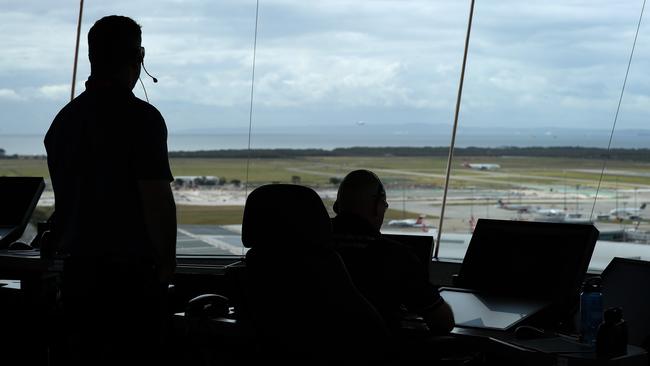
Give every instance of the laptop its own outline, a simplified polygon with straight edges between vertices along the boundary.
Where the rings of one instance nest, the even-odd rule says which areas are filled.
[[[498,295],[481,294],[466,289],[450,288],[442,287],[439,291],[441,296],[449,305],[453,310],[456,326],[460,327],[490,329],[499,330],[508,330],[518,325],[525,320],[544,309],[549,304],[545,301],[530,299],[519,299],[506,297]]]
[[[43,177],[0,177],[0,249],[5,249],[14,241],[18,240],[22,236],[32,214],[45,187],[45,183]]]
[[[443,288],[441,294],[451,306],[457,321],[457,326],[507,330],[546,309],[556,306],[564,306],[577,298],[598,237],[598,230],[591,224],[581,224],[479,219],[472,237],[455,283],[455,288]]]

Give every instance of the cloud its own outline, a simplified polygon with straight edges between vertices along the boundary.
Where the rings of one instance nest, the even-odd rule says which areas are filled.
[[[45,85],[38,88],[38,92],[37,96],[52,100],[65,100],[66,97],[69,97],[70,89],[70,85],[66,84],[59,84],[55,85]]]
[[[360,112],[383,110],[376,116],[385,123],[426,117],[431,121],[448,121],[455,104],[469,3],[452,0],[354,0],[301,1],[297,0],[261,0],[255,75],[255,108],[263,108],[269,120],[307,109],[327,117],[334,109]],[[640,9],[637,1],[581,0],[557,0],[532,3],[515,0],[476,3],[462,110],[465,116],[484,120],[498,120],[502,125],[582,123],[586,128],[604,117],[619,95]],[[113,0],[109,6],[102,2],[85,2],[77,80],[82,82],[89,73],[85,36],[93,22],[106,14],[127,14],[142,24],[147,69],[161,81],[155,85],[143,77],[150,99],[163,110],[181,110],[189,115],[177,117],[185,124],[214,119],[215,108],[225,115],[247,110],[250,101],[255,0],[167,0],[151,1]],[[0,45],[4,51],[0,63],[0,99],[8,100],[66,101],[73,57],[78,2],[57,6],[38,0],[10,0],[0,4]],[[650,78],[644,71],[650,67],[650,40],[643,24],[622,108],[631,125],[646,126],[644,114],[650,98]],[[144,96],[139,84],[134,93]]]
[[[70,96],[70,85],[64,84],[58,84],[54,85],[45,85],[35,88],[23,88],[19,91],[11,89],[5,88],[0,89],[0,99],[7,101],[31,101],[39,99],[45,99],[53,101],[64,101]]]
[[[75,30],[73,25],[58,17],[40,13],[28,13],[24,11],[3,11],[0,7],[0,44],[3,50],[3,55],[0,59],[0,72],[23,71],[59,72],[63,65],[67,65],[64,72],[70,73],[73,60]]]
[[[17,101],[24,100],[24,98],[22,97],[12,89],[11,89],[4,88],[0,89],[0,99],[2,99],[10,101]]]

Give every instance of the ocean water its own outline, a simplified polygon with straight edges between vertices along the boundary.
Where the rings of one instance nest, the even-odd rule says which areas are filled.
[[[368,146],[403,146],[412,147],[435,146],[448,146],[450,140],[448,131],[439,131],[410,132],[375,131],[371,133],[351,133],[345,130],[337,132],[317,130],[311,133],[298,132],[274,133],[256,133],[251,136],[250,146],[254,149],[281,148],[293,148],[297,149],[310,148],[332,149],[339,147]],[[606,148],[609,136],[605,133],[560,133],[552,135],[541,133],[520,133],[505,129],[498,131],[458,132],[456,147],[476,146],[482,147],[516,146],[520,147],[531,146],[582,146]],[[227,133],[185,134],[170,133],[168,139],[168,147],[170,151],[187,151],[229,149],[246,149],[248,145],[248,133]],[[5,134],[0,136],[0,148],[5,150],[5,155],[45,155],[43,143],[44,135],[34,134],[15,135]],[[650,139],[648,135],[640,133],[621,133],[614,138],[612,147],[637,148],[650,148]]]

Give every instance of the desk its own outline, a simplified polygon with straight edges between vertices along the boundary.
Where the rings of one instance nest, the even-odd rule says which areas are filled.
[[[63,268],[63,264],[62,260],[56,259],[41,259],[39,250],[0,250],[0,279],[20,280],[20,289],[28,303],[38,303],[56,284],[56,282]]]
[[[62,260],[48,259],[41,259],[39,250],[0,250],[0,279],[20,280],[20,290],[27,305],[43,304],[44,300],[52,295],[52,291],[56,291],[58,284],[57,282],[63,269],[63,265]]]
[[[628,345],[628,354],[617,358],[609,359],[597,359],[592,348],[563,336],[552,336],[527,340],[517,339],[512,332],[457,327],[451,332],[457,337],[487,355],[518,364],[529,365],[556,365],[571,366],[594,365],[612,366],[635,365],[646,366],[648,362],[647,352],[639,347]]]
[[[38,250],[6,250],[0,250],[0,276],[23,277],[28,277],[35,274],[54,273],[62,271],[63,261],[59,259],[42,259]]]
[[[17,250],[0,250],[0,279],[12,281],[2,281],[7,284],[0,287],[0,321],[2,328],[0,335],[0,348],[2,352],[2,360],[19,359],[25,364],[47,364],[51,339],[56,339],[56,332],[61,330],[57,323],[58,316],[57,309],[57,304],[60,275],[63,265],[61,260],[45,260],[40,258],[40,252],[36,250],[21,251]]]

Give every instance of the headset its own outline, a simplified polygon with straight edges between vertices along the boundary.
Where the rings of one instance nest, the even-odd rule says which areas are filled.
[[[142,68],[147,75],[152,78],[153,82],[156,83],[158,82],[158,79],[150,74],[147,70],[144,63],[145,49],[144,47],[140,47],[140,60],[142,67]],[[143,89],[147,102],[149,103],[149,101],[146,89],[143,82],[141,78],[139,78],[140,83]]]

